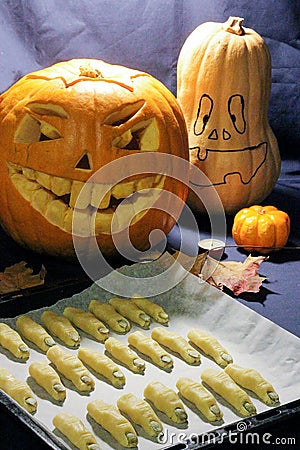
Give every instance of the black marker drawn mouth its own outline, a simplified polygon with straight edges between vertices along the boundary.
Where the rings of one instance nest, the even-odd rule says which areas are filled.
[[[199,147],[194,147],[189,150],[197,151],[198,161],[203,162],[213,154],[222,153],[222,158],[226,167],[226,160],[229,159],[232,165],[231,159],[233,155],[241,154],[238,162],[235,162],[235,169],[229,172],[223,173],[219,171],[209,175],[210,183],[203,183],[190,180],[190,184],[199,187],[205,187],[223,185],[227,183],[227,178],[232,175],[239,175],[242,184],[246,185],[250,183],[264,163],[265,163],[267,155],[267,142],[262,142],[260,144],[242,149],[232,150],[223,150],[205,149],[204,151]],[[245,165],[245,161],[252,159],[254,151],[256,155],[256,161],[255,165]]]

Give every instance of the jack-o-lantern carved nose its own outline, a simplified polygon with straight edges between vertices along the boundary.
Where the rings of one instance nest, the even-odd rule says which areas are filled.
[[[77,169],[87,170],[91,170],[92,169],[91,158],[89,154],[90,153],[84,153],[81,157],[77,163],[75,167]]]

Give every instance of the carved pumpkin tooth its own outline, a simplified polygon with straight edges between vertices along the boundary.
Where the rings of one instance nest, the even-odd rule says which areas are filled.
[[[133,203],[134,217],[132,222],[134,223],[135,222],[142,217],[149,208],[150,206],[151,208],[151,203],[152,203],[149,196],[147,195],[139,195]]]
[[[31,201],[34,191],[38,190],[39,189],[39,185],[33,181],[31,181],[27,179],[22,175],[18,173],[15,173],[11,178],[14,184],[17,188],[18,190],[26,200]]]
[[[91,198],[91,205],[95,207],[100,209],[104,209],[108,207],[110,202],[111,193],[110,189],[110,185],[102,184],[94,184],[92,189]]]
[[[16,173],[22,173],[22,167],[16,164],[10,163],[8,164],[9,172],[9,176],[11,176]]]
[[[45,190],[40,188],[41,189],[36,190],[32,195],[31,203],[32,207],[44,215],[48,205],[48,203],[55,199],[54,195],[49,192]]]
[[[74,181],[73,180],[71,189],[70,206],[74,208],[76,204],[77,209],[83,209],[87,208],[90,203],[91,197],[91,186],[89,183],[85,183],[78,181]]]
[[[148,211],[158,198],[160,194],[159,190],[157,189],[144,189],[141,193],[136,195],[133,202],[132,203],[134,211],[134,217],[132,221],[132,223],[134,223],[138,220]]]
[[[24,175],[27,179],[35,181],[36,179],[36,175],[35,170],[28,168],[23,168],[23,173]]]
[[[145,189],[148,189],[153,187],[155,181],[155,177],[151,176],[150,177],[146,177],[142,178],[136,182],[136,189],[137,191]]]
[[[95,232],[96,234],[103,233],[109,233],[110,231],[113,214],[113,212],[100,212],[98,211],[95,217]],[[116,223],[117,218],[115,216],[114,221],[116,226],[118,227],[117,222]]]
[[[63,227],[68,233],[72,233],[72,229],[73,213],[73,209],[71,208],[67,208],[67,211],[66,211],[64,216]]]
[[[71,180],[64,178],[53,176],[51,178],[51,190],[54,194],[58,196],[62,196],[71,192]]]
[[[128,227],[131,223],[135,215],[135,210],[133,204],[133,202],[128,199],[126,199],[116,208],[115,213],[117,220],[116,224],[114,224],[112,231],[114,232],[118,232],[123,230],[123,229]]]
[[[129,181],[131,182],[122,182],[115,185],[112,189],[112,196],[116,198],[117,199],[126,198],[132,194],[135,190],[135,182],[133,181]]]
[[[155,187],[158,188],[162,188],[165,182],[165,177],[166,179],[165,175],[161,174],[159,174],[155,176]]]
[[[64,216],[66,212],[68,207],[62,201],[58,200],[54,200],[49,203],[45,212],[45,216],[49,221],[55,225],[61,227],[59,228],[63,228],[64,222]]]
[[[73,216],[72,228],[72,232],[76,235],[87,237],[91,235],[91,223],[92,215],[91,211],[87,208],[85,209],[74,209]]]
[[[40,185],[41,185],[45,188],[49,190],[51,190],[51,176],[45,173],[40,172],[36,171],[36,179]]]

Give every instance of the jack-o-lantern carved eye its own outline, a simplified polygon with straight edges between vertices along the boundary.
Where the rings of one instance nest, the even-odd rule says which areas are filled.
[[[121,135],[115,138],[112,143],[113,147],[129,150],[152,151],[158,150],[159,146],[159,131],[156,119],[153,118],[136,124]]]
[[[55,127],[43,120],[39,120],[34,116],[28,113],[23,117],[15,133],[14,138],[14,143],[19,143],[30,144],[47,140],[52,140],[61,138],[61,134],[59,132]]]
[[[54,116],[64,119],[68,118],[68,115],[62,106],[55,104],[47,103],[31,102],[26,105],[29,111],[23,118],[16,131],[14,137],[14,142],[21,143],[30,144],[47,140],[59,139],[61,135],[57,129],[45,121],[39,119],[29,112],[41,115]]]
[[[246,128],[246,123],[244,115],[244,109],[245,105],[243,96],[239,94],[235,94],[230,97],[228,101],[228,111],[234,127],[239,134],[243,134],[245,132]]]
[[[213,100],[207,94],[203,94],[200,100],[198,109],[197,114],[196,120],[194,124],[194,134],[197,135],[201,135],[204,131],[211,115],[213,107]]]
[[[145,102],[142,100],[132,104],[128,105],[118,111],[116,111],[110,114],[106,119],[104,123],[108,125],[115,126],[119,126],[125,123],[129,120],[139,111],[140,111],[143,106]]]
[[[130,128],[130,121],[142,108],[145,102],[142,100],[132,105],[128,105],[120,110],[109,115],[105,122],[106,125],[110,125],[114,127],[126,126],[127,130],[122,133],[113,139],[112,146],[117,148],[129,150],[156,151],[159,147],[159,130],[156,119],[153,118],[139,122],[134,121],[134,122]],[[126,125],[128,121],[129,129]]]
[[[64,108],[59,105],[55,104],[47,103],[47,104],[35,102],[31,102],[33,103],[28,103],[27,106],[31,111],[37,114],[44,115],[60,117],[64,119],[69,117],[67,113],[64,109]]]

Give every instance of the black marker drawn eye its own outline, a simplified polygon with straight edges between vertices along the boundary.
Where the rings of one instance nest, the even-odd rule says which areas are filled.
[[[246,128],[246,123],[244,115],[244,109],[245,105],[243,96],[239,94],[234,94],[236,95],[231,96],[228,101],[228,111],[234,127],[239,134],[243,134],[245,132]]]
[[[211,115],[213,107],[213,101],[207,94],[203,94],[200,100],[198,109],[197,113],[197,117],[194,124],[194,134],[197,135],[201,135],[204,131],[207,124]]]

